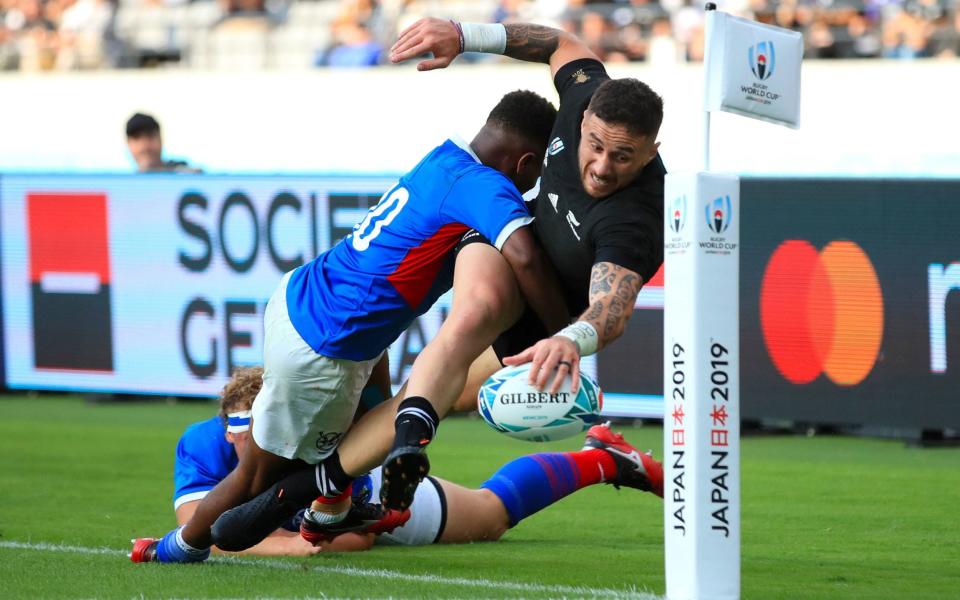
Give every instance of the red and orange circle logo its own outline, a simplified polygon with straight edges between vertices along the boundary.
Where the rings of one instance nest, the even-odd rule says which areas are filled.
[[[811,243],[803,240],[787,240],[772,253],[763,277],[760,296],[760,314],[762,333],[770,356],[778,371],[789,381],[796,384],[810,383],[823,373],[837,385],[850,386],[860,383],[872,370],[879,352],[883,334],[883,301],[880,285],[871,261],[858,245],[850,241],[832,241],[819,253]]]

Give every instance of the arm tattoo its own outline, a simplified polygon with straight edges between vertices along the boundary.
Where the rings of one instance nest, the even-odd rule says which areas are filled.
[[[551,55],[558,49],[560,30],[542,26],[529,24],[509,24],[505,26],[507,34],[507,42],[504,54],[512,58],[532,62],[549,63]]]
[[[604,308],[603,304],[600,302],[594,302],[590,307],[587,312],[583,315],[582,320],[588,321],[592,322],[598,320],[602,313]]]
[[[627,269],[611,263],[599,263],[594,266],[591,273],[590,298],[590,306],[580,319],[590,322],[595,328],[600,336],[600,347],[604,346],[622,334],[633,311],[633,306],[643,282],[640,276]]]

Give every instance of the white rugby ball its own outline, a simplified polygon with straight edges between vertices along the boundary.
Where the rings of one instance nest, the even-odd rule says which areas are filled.
[[[568,374],[558,394],[539,390],[527,381],[531,363],[518,366],[502,368],[483,383],[478,394],[478,409],[484,420],[494,429],[508,436],[529,441],[552,441],[566,438],[580,433],[600,422],[600,412],[602,408],[602,392],[596,382],[584,374],[580,373],[580,386],[577,395],[571,393],[572,379]],[[548,381],[548,387],[553,381],[552,376]]]

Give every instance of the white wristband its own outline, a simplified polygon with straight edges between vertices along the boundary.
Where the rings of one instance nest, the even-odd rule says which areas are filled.
[[[597,331],[591,323],[584,321],[577,321],[560,331],[555,335],[564,337],[571,340],[577,345],[580,356],[587,356],[596,353],[599,340]]]
[[[500,24],[461,23],[464,43],[464,52],[476,52],[496,54],[504,54],[506,47],[507,37],[504,25]]]

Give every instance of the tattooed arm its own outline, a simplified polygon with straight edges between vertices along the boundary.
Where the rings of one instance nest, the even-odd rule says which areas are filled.
[[[575,36],[564,31],[544,26],[531,24],[505,24],[507,36],[505,55],[519,60],[549,64],[551,68],[551,75],[555,75],[560,68],[572,61],[585,58],[599,59],[584,42]]]
[[[598,351],[619,337],[625,330],[628,321],[633,312],[634,305],[643,282],[642,277],[633,271],[608,262],[603,262],[593,265],[589,295],[590,306],[578,319],[590,323],[598,333]]]
[[[577,321],[589,323],[597,333],[597,350],[601,349],[619,337],[625,330],[643,281],[642,277],[633,271],[609,262],[600,262],[592,267],[589,295],[590,305]],[[504,359],[504,365],[517,365],[532,362],[529,380],[542,390],[552,374],[554,379],[549,391],[557,393],[568,370],[573,378],[575,392],[579,379],[580,348],[574,341],[562,335],[556,335],[538,342],[519,354]]]
[[[558,29],[532,24],[509,24],[504,26],[506,33],[506,45],[483,51],[500,53],[519,60],[549,64],[553,75],[565,64],[581,58],[597,58],[586,44],[573,35]],[[451,21],[434,18],[422,18],[403,31],[390,51],[389,57],[392,62],[397,63],[429,53],[433,53],[433,58],[421,61],[417,69],[423,71],[447,67],[463,49],[458,25]]]

